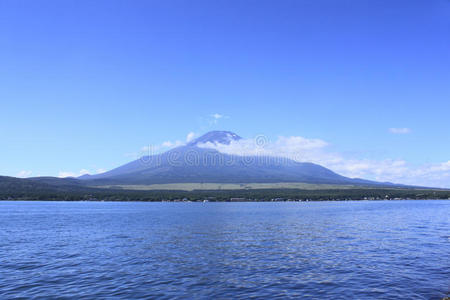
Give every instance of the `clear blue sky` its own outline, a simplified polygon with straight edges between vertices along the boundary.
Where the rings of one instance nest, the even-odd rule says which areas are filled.
[[[439,164],[450,160],[450,0],[368,0],[219,1],[168,1],[81,1],[1,0],[0,5],[0,141],[0,174],[16,176],[22,171],[32,171],[32,175],[56,175],[63,170],[77,172],[81,169],[109,169],[131,160],[126,154],[137,151],[144,145],[161,143],[167,140],[184,140],[188,131],[200,134],[213,129],[230,130],[248,138],[261,133],[273,138],[280,136],[299,136],[321,139],[329,143],[332,150],[377,160],[399,159],[415,165]],[[392,134],[388,128],[409,128],[408,134]],[[214,124],[211,115],[216,113],[226,116]]]

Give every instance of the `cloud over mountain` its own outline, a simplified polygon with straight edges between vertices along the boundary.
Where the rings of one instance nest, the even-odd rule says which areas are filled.
[[[256,136],[255,138],[232,141],[228,144],[201,143],[200,147],[213,149],[226,154],[247,156],[254,155],[280,157],[284,157],[299,162],[310,162],[321,165],[347,177],[356,178],[364,178],[383,182],[387,181],[411,185],[450,187],[450,161],[446,162],[433,164],[413,165],[402,159],[370,159],[353,157],[334,151],[329,150],[329,143],[321,139],[308,138],[300,136],[280,137],[273,141],[264,136]]]

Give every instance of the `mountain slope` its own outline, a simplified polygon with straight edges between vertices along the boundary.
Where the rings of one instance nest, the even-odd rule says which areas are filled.
[[[347,178],[319,165],[311,163],[301,163],[286,158],[259,156],[240,156],[224,154],[212,149],[199,147],[199,145],[208,143],[215,144],[229,144],[234,141],[238,141],[241,137],[229,131],[212,131],[183,146],[178,147],[161,154],[146,156],[102,174],[79,177],[89,185],[124,184],[144,185],[168,183],[261,183],[288,182],[299,182],[319,184],[335,184],[378,185],[379,183],[358,179]]]

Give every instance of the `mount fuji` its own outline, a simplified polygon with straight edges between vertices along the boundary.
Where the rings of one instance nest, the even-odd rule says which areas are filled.
[[[205,144],[214,145],[228,145],[241,139],[240,135],[227,131],[211,131],[183,145],[172,149],[160,154],[147,155],[131,162],[101,174],[93,175],[84,175],[78,178],[88,185],[143,185],[177,183],[290,183],[294,182],[303,183],[318,184],[380,186],[392,186],[392,184],[345,177],[317,164],[306,162],[299,162],[285,158],[269,156],[241,156],[222,153],[214,149],[204,147]]]

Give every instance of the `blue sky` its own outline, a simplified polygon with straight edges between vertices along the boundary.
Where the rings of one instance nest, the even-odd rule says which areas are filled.
[[[366,168],[352,173],[348,167],[326,165],[342,173],[374,179],[450,186],[450,0],[370,1],[361,0],[229,1],[44,1],[2,0],[0,4],[0,138],[2,142],[0,174],[18,176],[77,174],[82,170],[93,172],[110,169],[128,161],[145,145],[159,145],[168,141],[184,141],[188,133],[201,134],[214,129],[231,130],[248,139],[262,133],[275,142],[282,137],[299,137],[324,141],[327,146],[322,152],[337,154],[347,165],[371,162]],[[391,175],[399,161],[408,167],[401,171],[414,175]],[[369,171],[375,166],[390,164],[388,173]]]

